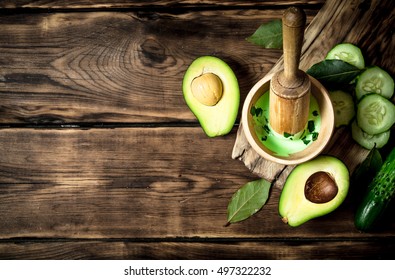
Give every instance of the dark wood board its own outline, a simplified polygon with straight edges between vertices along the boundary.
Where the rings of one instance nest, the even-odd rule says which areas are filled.
[[[233,193],[242,185],[257,178],[245,169],[242,162],[230,159],[232,135],[221,138],[207,138],[202,132],[200,127],[178,129],[180,128],[158,128],[88,129],[3,129],[0,134],[1,150],[0,168],[1,184],[0,192],[1,202],[0,238],[49,238],[53,237],[68,238],[217,238],[296,238],[302,236],[306,238],[336,238],[387,237],[392,235],[393,226],[376,234],[361,234],[353,227],[353,203],[351,199],[339,211],[295,229],[283,224],[278,214],[279,189],[273,189],[269,200],[263,211],[246,221],[226,227],[227,204]]]
[[[257,81],[263,73],[268,72],[281,55],[281,50],[265,50],[246,41],[245,38],[249,36],[263,23],[281,17],[278,10],[254,10],[249,9],[220,11],[212,10],[192,11],[186,10],[176,14],[165,13],[156,11],[150,12],[90,12],[14,14],[0,16],[0,66],[0,93],[2,100],[0,111],[0,123],[22,123],[45,124],[114,122],[119,123],[197,122],[195,118],[186,105],[182,97],[182,79],[187,68],[194,59],[203,55],[215,55],[226,61],[236,71],[243,99],[251,86]],[[308,19],[312,19],[315,10],[310,10]]]
[[[236,0],[230,1],[202,0],[204,1],[188,0],[147,0],[139,1],[117,0],[108,1],[102,0],[89,1],[85,0],[64,1],[58,0],[41,0],[37,1],[27,0],[3,0],[0,4],[0,8],[4,8],[13,9],[17,8],[34,9],[109,9],[120,8],[124,9],[139,8],[173,9],[184,8],[217,8],[215,9],[228,8],[259,7],[275,6],[282,7],[291,5],[308,6],[320,6],[326,1],[322,0],[283,0],[277,1],[273,0],[251,1]]]
[[[324,1],[206,1],[41,1],[1,1],[0,23],[0,259],[319,259],[393,259],[395,223],[391,217],[377,232],[361,233],[354,228],[353,219],[356,203],[351,195],[335,212],[295,228],[283,224],[278,214],[278,201],[287,167],[272,189],[265,208],[246,221],[225,227],[228,202],[234,192],[244,184],[260,177],[246,168],[244,162],[232,159],[233,148],[240,131],[237,123],[229,136],[208,139],[183,100],[181,88],[183,74],[192,60],[201,55],[215,55],[223,59],[234,69],[239,80],[242,102],[252,86],[271,70],[281,56],[281,50],[264,50],[245,41],[261,23],[280,18],[285,7],[294,4],[303,6],[311,23]],[[329,29],[322,25],[332,25],[340,19],[335,10],[360,1],[330,1],[323,6],[330,20],[309,26],[310,37],[306,38],[306,50],[322,51],[316,40],[335,37],[339,40],[358,40],[371,63],[381,64],[393,74],[393,63],[374,53],[382,48],[382,43],[374,40],[388,27],[382,26],[372,11],[365,7],[366,13],[372,17],[372,25],[359,23],[353,9],[345,13],[356,26],[373,29],[376,35],[361,29],[360,35],[347,35],[349,30]],[[385,23],[393,24],[393,8],[380,12]],[[352,146],[349,152],[359,159],[363,157],[358,146]],[[340,129],[335,136],[341,143],[350,141]],[[389,2],[362,1],[360,3],[388,7]],[[383,36],[381,41],[393,46],[393,36]],[[385,54],[392,55],[394,48],[387,48]],[[324,48],[328,48],[333,41],[325,41]],[[333,146],[330,152],[343,153]],[[304,68],[314,61],[305,61]],[[324,57],[323,52],[313,59]]]
[[[103,259],[117,260],[126,259],[153,260],[169,259],[176,260],[182,259],[199,260],[211,259],[232,260],[255,259],[268,260],[314,260],[318,259],[327,260],[384,260],[393,260],[395,256],[393,252],[395,248],[395,243],[393,239],[383,240],[355,240],[351,241],[337,240],[325,240],[321,241],[307,240],[272,240],[254,241],[242,240],[234,241],[224,240],[210,241],[204,240],[174,241],[148,240],[144,241],[112,240],[61,240],[43,240],[29,241],[21,240],[0,242],[0,259],[48,259],[61,260],[68,259],[75,260],[86,259],[90,260]]]

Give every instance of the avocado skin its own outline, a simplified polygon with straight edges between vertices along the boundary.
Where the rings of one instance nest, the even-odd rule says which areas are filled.
[[[333,211],[340,206],[345,199],[349,189],[349,173],[348,169],[342,161],[335,157],[324,155],[320,155],[314,159],[296,166],[289,175],[285,183],[280,197],[279,206],[279,213],[283,221],[292,227],[296,227],[301,225],[312,219],[325,215]],[[304,192],[305,183],[311,175],[320,171],[328,172],[334,179],[338,187],[338,192],[335,198],[328,202],[324,203],[313,203],[306,199]]]
[[[240,92],[237,78],[232,69],[225,62],[218,58],[213,56],[203,56],[194,60],[188,68],[184,75],[182,88],[185,101],[189,108],[196,117],[207,136],[212,137],[220,136],[228,134],[232,129],[237,117],[240,100]],[[218,76],[221,80],[223,88],[223,92],[222,97],[216,105],[212,106],[202,105],[193,95],[191,89],[191,84],[194,78],[205,73],[212,73]]]

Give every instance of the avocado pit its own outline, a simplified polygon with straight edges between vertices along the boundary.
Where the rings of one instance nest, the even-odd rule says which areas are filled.
[[[193,79],[191,83],[191,87],[192,95],[202,104],[208,106],[213,106],[217,104],[221,98],[223,93],[223,87],[221,79],[216,75],[212,73],[205,73]]]
[[[328,173],[323,171],[318,171],[320,172],[313,173],[307,180],[305,185],[304,192],[306,199],[314,203],[318,203],[319,204],[328,202],[335,198],[338,192],[338,187],[335,181],[332,176]]]

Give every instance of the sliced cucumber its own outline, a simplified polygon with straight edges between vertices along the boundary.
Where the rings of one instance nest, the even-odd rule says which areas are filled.
[[[355,66],[360,69],[363,69],[365,66],[364,58],[360,49],[356,46],[350,43],[342,43],[337,45],[329,51],[325,59],[329,60],[332,59],[336,59],[344,61],[350,64]]]
[[[355,110],[354,106],[353,97],[348,93],[344,91],[340,90],[338,90],[330,92],[330,97],[334,108],[335,122],[335,126],[338,127],[344,125],[348,125],[355,115]]]
[[[374,148],[374,147],[378,148],[382,148],[385,144],[386,145],[389,140],[390,136],[390,130],[388,130],[382,133],[374,135],[371,135],[365,132],[358,126],[356,121],[354,120],[351,126],[352,136],[353,139],[360,145],[365,148],[370,150]]]
[[[390,129],[395,122],[395,105],[390,101],[380,95],[376,94],[371,94],[366,96],[358,103],[357,112],[357,121],[360,128],[367,133],[373,135],[377,134],[382,133]]]
[[[358,78],[355,90],[357,99],[361,99],[365,95],[371,93],[375,93],[381,95],[389,100],[391,98],[394,92],[394,81],[392,77],[384,70],[377,66],[374,66],[364,71]]]

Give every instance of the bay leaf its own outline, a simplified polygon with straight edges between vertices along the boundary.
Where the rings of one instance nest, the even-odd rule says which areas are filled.
[[[364,71],[364,69],[360,69],[355,66],[341,60],[324,60],[315,64],[309,68],[306,72],[308,74],[320,81],[322,83],[328,85],[335,85],[348,84],[352,82],[358,75]]]
[[[383,160],[381,154],[377,148],[373,148],[369,153],[365,159],[355,170],[352,175],[351,182],[354,187],[359,189],[354,191],[358,191],[360,196],[366,191],[367,187],[371,182],[378,172],[383,164]]]
[[[264,179],[260,179],[248,183],[243,186],[237,191],[233,195],[228,205],[227,212],[227,217],[228,223],[235,223],[244,220],[248,218],[260,210],[266,202],[268,198],[271,185],[272,184]]]
[[[269,22],[268,22],[261,25],[250,37],[246,38],[246,40],[261,47],[266,48],[282,49],[283,40],[282,33],[282,20],[274,20]]]

